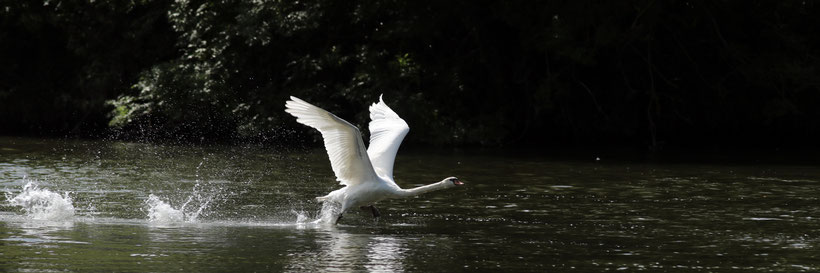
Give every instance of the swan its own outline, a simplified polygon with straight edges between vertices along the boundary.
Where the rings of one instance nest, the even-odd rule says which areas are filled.
[[[331,113],[293,96],[285,104],[286,112],[296,117],[297,122],[316,129],[321,133],[332,169],[337,179],[343,187],[333,191],[324,196],[316,197],[316,202],[335,202],[341,206],[334,224],[338,223],[345,211],[351,208],[369,209],[376,219],[381,215],[374,204],[385,199],[410,197],[429,192],[464,185],[457,177],[448,177],[436,183],[409,189],[403,189],[396,184],[393,177],[393,167],[397,151],[403,139],[409,131],[407,123],[385,104],[380,94],[379,102],[372,104],[369,108],[371,120],[369,124],[370,136],[370,145],[366,150],[360,132],[355,126]]]

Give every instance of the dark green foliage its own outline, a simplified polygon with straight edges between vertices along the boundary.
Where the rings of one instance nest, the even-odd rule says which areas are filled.
[[[105,100],[125,91],[136,81],[135,75],[157,61],[174,55],[172,33],[162,31],[168,27],[164,10],[168,4],[160,1],[151,2],[99,1],[90,3],[78,1],[9,1],[0,1],[0,133],[17,133],[55,135],[67,134],[88,135],[104,128],[107,123]]]
[[[388,103],[412,125],[408,142],[479,145],[625,145],[658,148],[665,143],[676,145],[705,144],[780,145],[812,142],[820,133],[818,54],[820,50],[820,14],[814,2],[788,1],[396,1],[225,1],[49,2],[45,5],[8,1],[0,6],[2,25],[2,57],[0,100],[3,132],[39,132],[60,133],[103,128],[106,120],[127,135],[136,132],[152,136],[200,139],[226,139],[256,137],[289,138],[281,132],[302,128],[282,111],[288,95],[299,96],[366,128],[366,107],[384,93]]]

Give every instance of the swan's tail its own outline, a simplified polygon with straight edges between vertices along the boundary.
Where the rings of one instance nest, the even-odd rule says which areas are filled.
[[[315,198],[316,202],[322,203],[323,202],[327,201],[330,197],[329,195],[325,195],[327,196],[317,197]]]

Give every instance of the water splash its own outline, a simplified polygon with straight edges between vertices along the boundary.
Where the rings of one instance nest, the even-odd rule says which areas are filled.
[[[308,223],[309,223],[310,217],[305,211],[290,210],[292,211],[290,212],[296,216],[296,222],[294,222],[298,225],[302,225]]]
[[[157,195],[150,194],[146,202],[148,217],[150,222],[159,223],[165,223],[196,222],[200,216],[207,213],[213,201],[217,199],[220,195],[216,193],[203,190],[200,181],[197,180],[192,193],[180,207],[175,207],[163,201]]]
[[[75,214],[75,210],[68,192],[61,195],[46,189],[40,189],[34,182],[28,182],[23,188],[22,192],[10,199],[13,194],[9,192],[4,193],[10,205],[21,207],[27,217],[38,220],[68,220],[73,218]]]
[[[176,209],[159,199],[156,195],[150,194],[148,199],[145,202],[148,207],[148,217],[150,222],[159,223],[176,223],[185,221],[185,216],[182,210]]]
[[[317,219],[312,222],[313,224],[326,225],[331,225],[335,224],[338,217],[340,213],[340,205],[336,202],[327,201],[322,203],[322,207],[320,211]]]
[[[182,205],[177,208],[163,201],[157,196],[151,193],[145,202],[147,209],[147,214],[150,222],[157,223],[179,223],[186,222],[190,223],[197,222],[198,218],[209,208],[212,198],[204,198],[198,194],[190,196]]]

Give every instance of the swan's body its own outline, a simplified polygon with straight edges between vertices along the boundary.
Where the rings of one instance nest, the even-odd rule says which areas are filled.
[[[394,182],[393,173],[393,166],[396,154],[403,139],[409,131],[408,124],[386,105],[382,99],[370,106],[370,146],[366,149],[358,129],[346,121],[322,109],[292,96],[286,103],[286,112],[296,117],[298,122],[317,129],[322,135],[332,168],[338,180],[344,187],[331,192],[327,195],[315,198],[320,202],[335,202],[341,205],[337,221],[346,210],[353,207],[369,207],[373,212],[374,216],[378,217],[378,211],[372,204],[386,199],[408,197],[431,191],[454,187],[464,184],[453,176],[436,183],[410,189],[403,189]]]

